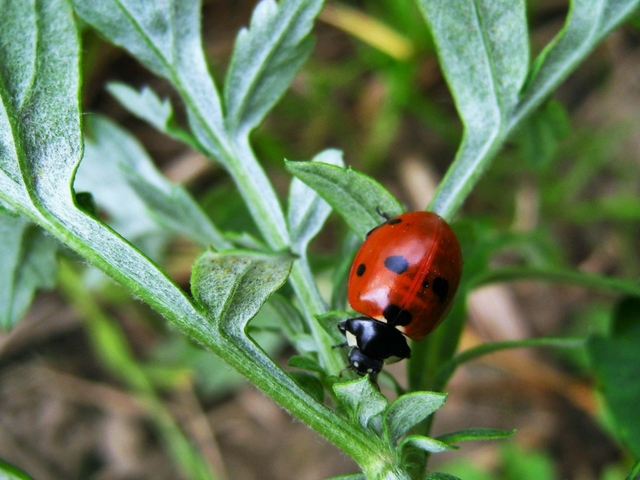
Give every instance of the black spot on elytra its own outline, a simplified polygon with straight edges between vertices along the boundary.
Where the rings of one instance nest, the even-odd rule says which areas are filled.
[[[394,225],[402,222],[402,220],[401,219],[396,217],[396,218],[389,219],[387,223],[390,225]]]
[[[387,269],[397,274],[401,274],[405,272],[409,268],[409,264],[406,258],[403,257],[403,256],[397,255],[387,257],[384,261],[384,264]]]
[[[438,297],[441,303],[446,299],[449,289],[449,285],[447,280],[441,277],[435,277],[433,284],[433,290]]]
[[[384,317],[390,325],[397,326],[403,326],[408,325],[410,322],[411,324],[412,316],[410,312],[402,309],[396,305],[390,303],[383,312]]]
[[[366,269],[366,265],[361,263],[361,264],[358,265],[356,269],[356,275],[360,277],[361,276],[365,273]]]
[[[428,288],[429,287],[429,283],[427,279],[425,278],[422,283],[422,287],[424,288]]]

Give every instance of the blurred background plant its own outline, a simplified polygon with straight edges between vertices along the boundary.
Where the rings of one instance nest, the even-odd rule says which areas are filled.
[[[472,444],[434,457],[429,467],[466,479],[623,479],[640,453],[640,411],[633,408],[640,395],[637,343],[640,303],[631,297],[640,291],[640,138],[635,127],[640,120],[640,17],[636,17],[609,36],[512,137],[468,199],[455,227],[465,248],[466,268],[475,269],[477,287],[467,299],[468,317],[459,351],[484,343],[544,336],[591,337],[585,349],[509,350],[485,356],[458,369],[446,388],[450,397],[433,424],[434,435],[476,426],[518,430],[507,440]],[[18,326],[0,338],[0,458],[25,466],[38,479],[100,478],[147,478],[312,479],[353,472],[357,467],[339,451],[263,397],[222,361],[169,326],[154,312],[94,271],[82,269],[68,250],[62,256],[56,291],[39,294]],[[328,146],[343,149],[346,163],[378,179],[410,209],[424,209],[462,140],[462,126],[442,75],[429,31],[413,0],[362,0],[327,3],[318,18],[315,49],[290,89],[253,135],[253,149],[283,199],[291,178],[283,168],[282,159],[309,159]],[[169,179],[188,188],[220,231],[235,232],[234,240],[252,247],[259,231],[229,175],[183,143],[184,113],[169,83],[152,75],[123,51],[107,43],[88,28],[83,32],[83,101],[88,139],[76,187],[92,193],[100,217],[164,267],[173,279],[188,290],[192,264],[203,247],[179,234],[187,226],[171,224],[160,212],[153,222],[128,182],[114,174],[98,180],[82,173],[93,162],[107,170],[110,158],[134,157],[145,178],[157,178],[158,189],[167,187],[155,167]],[[210,0],[203,4],[203,45],[213,77],[222,85],[238,30],[249,22],[255,1]],[[309,259],[324,298],[335,308],[345,308],[345,297],[333,283],[358,244],[335,214],[311,245]],[[176,107],[174,138],[163,135],[133,115],[113,98],[126,96],[125,84],[139,90],[147,86]],[[527,4],[533,58],[563,26],[568,10],[567,2],[544,0]],[[281,309],[267,304],[250,326],[260,345],[285,366],[294,351],[281,334]],[[54,245],[32,253],[31,268],[53,261]],[[406,387],[407,375],[401,364],[388,369]],[[19,234],[29,239],[40,234],[26,224]],[[17,319],[29,303],[26,298],[12,314]],[[44,279],[40,285],[52,288],[55,279]],[[305,338],[300,338],[296,350],[304,350]]]

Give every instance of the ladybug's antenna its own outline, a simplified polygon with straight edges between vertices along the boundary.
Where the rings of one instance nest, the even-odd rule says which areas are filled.
[[[389,214],[381,210],[379,206],[376,206],[376,212],[387,221],[391,218]]]

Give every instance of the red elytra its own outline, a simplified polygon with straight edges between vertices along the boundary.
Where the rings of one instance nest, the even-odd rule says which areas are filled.
[[[444,219],[432,212],[419,211],[405,213],[389,219],[370,232],[356,255],[350,272],[348,286],[348,299],[353,309],[364,315],[394,325],[412,340],[420,340],[436,328],[449,311],[460,281],[462,266],[461,250],[454,232]]]

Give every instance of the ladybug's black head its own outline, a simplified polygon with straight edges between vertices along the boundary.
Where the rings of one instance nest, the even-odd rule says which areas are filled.
[[[374,377],[382,368],[384,361],[391,362],[410,357],[410,349],[403,334],[396,328],[386,323],[367,317],[362,317],[344,320],[338,324],[338,328],[346,337],[348,346],[353,347],[349,355],[349,367],[361,375],[370,374]]]
[[[365,355],[358,347],[354,347],[349,354],[349,362],[350,368],[354,370],[358,374],[362,376],[368,374],[372,377],[375,377],[381,370],[383,366],[383,361],[374,359]]]

